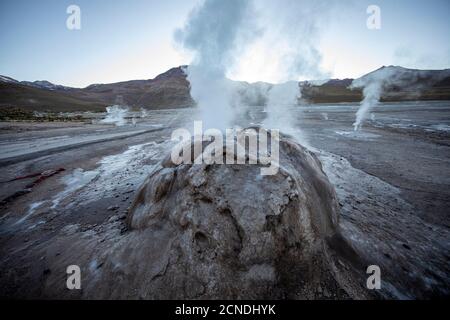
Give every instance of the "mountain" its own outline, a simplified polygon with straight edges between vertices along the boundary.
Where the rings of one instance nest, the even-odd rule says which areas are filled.
[[[80,111],[104,111],[105,107],[114,104],[123,104],[132,107],[143,107],[149,109],[158,109],[177,108],[193,106],[194,102],[189,93],[189,83],[183,70],[187,66],[180,66],[169,70],[152,79],[146,80],[135,80],[106,84],[94,84],[84,88],[73,88],[54,84],[45,80],[30,82],[24,81],[20,82],[7,76],[0,76],[0,109],[15,107],[28,111],[50,111],[57,112]],[[307,81],[299,83],[302,95],[302,99],[312,103],[358,102],[362,100],[362,88],[350,89],[351,83],[366,80],[384,73],[400,75],[401,83],[392,83],[385,88],[385,92],[382,97],[382,101],[421,100],[450,100],[450,69],[442,70],[417,70],[391,66],[378,69],[358,79],[332,79],[325,81]],[[265,105],[267,94],[273,84],[261,82],[256,83],[234,82],[236,86],[240,103],[251,105]]]
[[[3,76],[0,75],[0,84],[1,82],[6,83],[18,83],[18,81],[14,79],[9,77]]]
[[[353,81],[352,87],[363,88],[371,83],[376,83],[381,86],[383,93],[382,100],[389,101],[395,100],[418,99],[424,100],[431,99],[441,99],[447,97],[450,86],[450,69],[438,70],[427,70],[409,69],[397,66],[384,66]]]
[[[350,90],[349,87],[353,81],[353,79],[331,79],[326,82],[320,85],[315,85],[306,81],[302,86],[302,99],[312,103],[328,103],[351,102],[358,102],[362,100],[363,96],[361,90]]]
[[[390,75],[394,75],[398,78],[409,79],[413,81],[428,81],[435,80],[439,81],[444,79],[450,77],[450,69],[434,70],[430,70],[412,69],[406,68],[399,66],[392,66],[383,66],[378,69],[371,72],[357,79],[358,80],[371,79],[369,78],[379,77],[383,74]]]
[[[34,82],[24,81],[20,82],[21,84],[37,88],[49,90],[71,90],[72,88],[60,85],[57,85],[45,80],[39,80]]]
[[[21,82],[5,76],[0,76],[0,108],[13,107],[29,111],[45,111],[60,112],[83,111],[104,111],[107,106],[117,103],[123,104],[133,107],[144,107],[150,109],[156,109],[175,108],[192,106],[193,102],[189,93],[189,85],[181,66],[169,70],[153,79],[147,80],[136,80],[107,84],[96,84],[83,88],[73,88],[53,84],[47,81]]]
[[[70,96],[87,100],[98,101],[109,105],[119,102],[123,104],[136,107],[144,107],[150,109],[158,109],[175,108],[192,106],[193,102],[189,93],[189,83],[183,70],[183,66],[171,69],[153,79],[147,80],[137,80],[108,84],[99,84],[91,85],[83,89],[73,89],[68,92]]]
[[[309,101],[316,103],[353,102],[359,102],[363,98],[362,93],[362,88],[367,84],[373,81],[382,81],[383,93],[380,101],[430,100],[450,100],[450,69],[438,70],[426,70],[410,69],[397,66],[384,66],[357,79],[332,79],[321,85],[304,84],[302,91],[303,98]]]
[[[51,111],[58,112],[81,111],[103,111],[107,105],[93,100],[85,100],[69,95],[63,91],[44,89],[20,83],[21,82],[1,81],[0,84],[0,109],[11,108],[18,108],[25,111]]]

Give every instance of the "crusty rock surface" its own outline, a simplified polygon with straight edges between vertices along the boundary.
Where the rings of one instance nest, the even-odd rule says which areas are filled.
[[[324,244],[324,239],[333,235],[337,224],[338,210],[334,190],[324,173],[316,156],[291,140],[283,138],[280,147],[281,166],[277,175],[261,177],[259,165],[172,165],[170,160],[163,161],[163,166],[149,177],[140,191],[128,218],[130,229],[136,232],[164,232],[167,241],[164,274],[153,281],[152,286],[171,297],[244,298],[248,297],[259,298],[283,297],[296,294],[316,284],[313,280],[321,280],[315,269],[322,269]]]
[[[324,172],[316,155],[284,135],[280,139],[280,167],[277,175],[261,176],[260,165],[181,164],[175,166],[168,157],[154,170],[141,187],[126,218],[127,230],[118,231],[113,227],[120,219],[112,220],[109,228],[98,234],[86,234],[83,239],[73,237],[73,252],[67,244],[73,231],[67,230],[62,247],[69,247],[70,254],[60,256],[51,268],[58,269],[62,265],[82,263],[89,266],[84,273],[82,292],[71,297],[96,298],[180,299],[279,299],[352,298],[352,292],[339,283],[348,280],[336,276],[337,271],[329,244],[330,239],[339,239],[338,224],[339,208],[334,189]],[[67,290],[61,287],[61,279],[50,276],[45,282],[49,297],[67,295]],[[54,252],[59,246],[56,242]]]

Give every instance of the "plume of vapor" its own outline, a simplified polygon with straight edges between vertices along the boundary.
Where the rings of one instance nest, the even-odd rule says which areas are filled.
[[[334,1],[319,0],[315,1],[297,0],[262,0],[258,1],[246,0],[206,0],[192,11],[185,26],[175,33],[175,40],[184,48],[194,52],[194,59],[186,70],[191,89],[191,95],[196,102],[205,126],[223,129],[233,123],[234,118],[239,116],[239,110],[245,112],[241,102],[263,102],[267,104],[268,116],[264,124],[274,129],[281,129],[285,132],[293,133],[296,125],[291,116],[293,107],[297,106],[301,93],[298,82],[302,78],[327,78],[329,75],[321,69],[322,58],[318,48],[321,32],[333,7]],[[242,85],[232,84],[227,77],[234,78],[244,75],[250,65],[252,72],[262,79],[269,75],[271,80],[278,84],[272,85],[261,83],[249,89]],[[242,99],[236,99],[236,91],[244,92]],[[300,130],[296,129],[296,136],[300,137]]]
[[[127,123],[126,116],[127,116],[129,111],[128,107],[126,107],[119,105],[114,105],[112,106],[106,107],[106,109],[107,113],[105,118],[100,121],[100,123],[113,124],[117,126],[123,126]]]
[[[197,104],[205,127],[223,129],[230,125],[233,119],[232,101],[233,93],[233,87],[230,80],[226,78],[226,73],[234,61],[238,47],[238,43],[250,28],[248,24],[251,5],[250,0],[206,0],[192,11],[184,28],[176,31],[175,38],[185,48],[194,52],[194,59],[186,71],[188,80],[190,84],[191,95]]]
[[[267,104],[267,98],[269,90],[273,87],[273,84],[262,82],[252,83],[250,84],[246,82],[240,82],[237,91],[237,96],[238,94],[237,100],[240,105],[251,106],[263,106]]]
[[[147,109],[141,107],[140,110],[140,118],[145,118],[149,116],[150,114]]]
[[[364,122],[369,116],[372,109],[378,105],[382,96],[388,89],[399,88],[405,91],[411,98],[420,96],[421,92],[425,89],[430,87],[435,83],[450,75],[450,70],[444,70],[441,72],[435,73],[425,70],[415,70],[392,66],[387,67],[383,67],[360,78],[354,80],[349,89],[362,88],[364,97],[356,114],[356,119],[353,125],[355,131],[360,130]]]
[[[254,81],[265,81],[275,83],[282,83],[294,80],[328,77],[328,74],[321,69],[322,57],[318,48],[322,30],[327,24],[328,19],[334,8],[334,1],[317,0],[313,1],[299,0],[257,0],[254,6],[254,23],[259,32],[258,37],[244,48],[238,62],[230,73],[230,78],[249,78]]]
[[[267,108],[268,116],[263,123],[265,127],[279,129],[283,128],[284,132],[295,136],[298,132],[294,129],[295,125],[292,120],[293,108],[298,105],[298,100],[301,96],[298,81],[289,81],[284,83],[275,85],[268,91],[267,98]]]
[[[364,97],[356,114],[356,119],[353,125],[355,131],[359,130],[371,111],[379,102],[385,87],[392,83],[399,83],[401,79],[399,77],[402,73],[393,68],[382,68],[362,77],[354,80],[350,86],[351,89],[362,88]]]
[[[326,23],[326,17],[330,14],[333,7],[332,2],[326,1],[281,0],[283,1],[271,1],[267,2],[266,20],[271,21],[271,28],[265,32],[266,42],[271,47],[265,49],[272,58],[276,68],[276,79],[282,83],[273,86],[268,92],[267,101],[268,116],[263,125],[274,128],[278,128],[298,139],[302,144],[307,145],[306,139],[292,116],[293,111],[301,97],[301,92],[298,81],[302,78],[326,78],[330,75],[321,68],[322,57],[318,48],[321,32]]]

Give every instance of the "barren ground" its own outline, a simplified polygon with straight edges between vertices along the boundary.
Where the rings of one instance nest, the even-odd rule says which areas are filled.
[[[401,298],[426,298],[450,295],[450,281],[449,253],[450,245],[450,102],[409,102],[381,105],[361,132],[353,133],[352,128],[356,104],[319,105],[306,109],[293,111],[293,115],[310,146],[318,152],[330,181],[335,185],[341,208],[341,227],[346,238],[350,239],[354,248],[369,261],[381,267],[383,291],[386,297]],[[1,211],[0,218],[0,297],[45,298],[44,286],[46,277],[53,272],[61,272],[50,267],[61,253],[48,250],[49,245],[71,233],[81,237],[93,233],[101,235],[112,228],[117,229],[117,238],[125,231],[124,217],[137,190],[151,169],[170,147],[170,136],[173,130],[192,122],[196,114],[190,109],[153,111],[135,126],[115,127],[111,125],[75,123],[0,123],[0,164],[2,171],[0,190]],[[242,126],[259,123],[264,116],[263,110],[259,109],[248,113],[239,121]],[[65,170],[51,172],[46,180],[27,176],[61,168]],[[324,298],[335,298],[323,292]],[[35,181],[35,186],[24,192]],[[77,297],[69,294],[66,298]]]

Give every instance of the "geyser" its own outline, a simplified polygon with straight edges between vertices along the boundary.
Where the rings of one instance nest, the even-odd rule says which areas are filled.
[[[234,59],[234,51],[238,45],[239,37],[249,11],[250,5],[250,0],[230,0],[226,1],[216,0],[208,0],[192,11],[184,28],[179,30],[175,34],[175,40],[185,48],[193,52],[194,58],[186,71],[188,80],[190,84],[190,92],[200,111],[201,119],[207,128],[215,128],[223,130],[232,126],[233,114],[232,99],[234,88],[226,77],[227,72]]]
[[[83,269],[83,292],[77,292],[81,298],[137,299],[310,299],[327,297],[342,298],[355,297],[348,269],[342,277],[340,263],[345,263],[348,251],[338,235],[339,206],[334,189],[324,172],[316,155],[287,136],[281,136],[279,144],[280,167],[276,175],[260,176],[261,164],[173,164],[170,152],[155,168],[140,188],[134,201],[126,216],[127,231],[118,229],[121,217],[113,216],[105,226],[101,238],[92,233],[84,236],[67,229],[64,237],[45,250],[52,252],[62,247],[71,249],[62,252],[48,267],[55,271],[73,261],[80,265],[93,267]],[[46,279],[45,292],[48,297],[67,297],[70,293],[56,271]],[[345,258],[335,259],[336,248],[345,253]],[[248,154],[234,154],[234,157],[247,158]]]
[[[367,119],[371,111],[379,102],[385,87],[391,83],[400,82],[399,79],[395,79],[395,77],[400,75],[395,68],[382,68],[361,78],[355,79],[350,86],[351,89],[359,88],[363,88],[363,94],[364,98],[356,114],[356,119],[353,124],[355,132],[362,127],[363,122]]]
[[[236,103],[235,98],[238,87],[228,80],[228,76],[237,80],[247,80],[248,75],[254,80],[267,80],[277,82],[265,94],[264,100],[268,101],[268,118],[264,124],[269,129],[277,129],[293,135],[304,143],[303,137],[295,123],[289,115],[291,107],[297,106],[301,94],[298,81],[302,77],[326,78],[328,74],[321,69],[322,57],[317,47],[321,31],[331,7],[328,2],[322,1],[307,2],[295,0],[269,1],[231,0],[227,1],[215,0],[207,0],[192,11],[185,26],[175,32],[175,40],[183,48],[192,52],[194,57],[186,71],[190,87],[190,92],[200,111],[200,118],[204,123],[206,128],[216,128],[222,130],[233,127],[235,118],[239,118],[239,112],[246,108]]]
[[[141,188],[127,217],[130,233],[143,235],[139,242],[131,240],[113,255],[119,267],[108,264],[102,269],[114,273],[133,274],[117,293],[128,288],[136,288],[137,292],[151,298],[307,298],[318,297],[317,285],[337,294],[339,286],[334,279],[333,272],[326,254],[327,246],[326,240],[335,236],[338,222],[338,204],[333,186],[329,182],[316,155],[296,143],[293,139],[283,136],[280,140],[280,168],[277,174],[270,176],[260,176],[260,165],[190,164],[174,165],[169,154],[149,177]],[[139,262],[142,273],[133,273],[130,268]],[[241,159],[247,156],[237,154]]]
[[[412,98],[418,97],[424,89],[429,88],[434,84],[449,76],[450,72],[442,72],[437,74],[424,70],[407,69],[395,66],[383,67],[364,76],[354,80],[350,86],[351,89],[362,88],[364,98],[356,114],[356,119],[353,125],[355,131],[360,130],[364,122],[369,116],[372,109],[378,105],[383,94],[388,91],[395,91],[404,90]]]
[[[175,164],[200,164],[204,163],[209,164],[258,164],[268,165],[268,167],[261,168],[261,175],[270,175],[278,173],[279,159],[279,130],[268,130],[256,128],[239,129],[239,128],[225,130],[225,135],[219,130],[212,128],[203,133],[201,122],[194,122],[194,136],[186,129],[177,129],[172,134],[172,141],[179,142],[172,148],[171,157],[171,161]]]
[[[129,109],[120,105],[115,105],[107,107],[106,108],[107,113],[105,118],[100,121],[100,123],[113,124],[117,126],[122,126],[126,124],[127,122],[126,117],[129,111]]]
[[[275,128],[279,129],[283,128],[283,132],[291,135],[297,138],[298,141],[302,140],[302,136],[299,129],[295,129],[295,125],[296,125],[292,116],[292,108],[298,107],[298,100],[301,95],[298,82],[294,81],[284,83],[275,85],[267,92],[267,117],[263,123],[264,127],[269,128]]]

